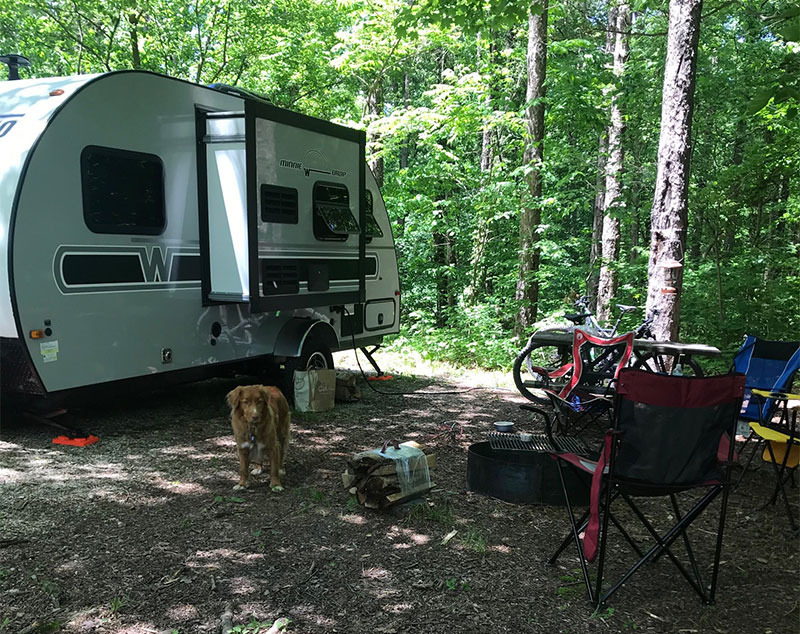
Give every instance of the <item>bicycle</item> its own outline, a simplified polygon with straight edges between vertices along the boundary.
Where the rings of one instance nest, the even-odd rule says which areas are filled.
[[[572,335],[576,327],[581,327],[594,334],[609,338],[616,335],[620,322],[625,315],[639,309],[634,306],[618,304],[620,314],[613,326],[604,327],[598,322],[588,306],[588,298],[582,296],[574,303],[582,312],[564,315],[572,324],[567,326],[543,329],[532,334],[516,358],[513,367],[514,382],[520,393],[532,402],[545,405],[549,403],[547,396],[535,394],[531,389],[542,389],[557,391],[570,381],[572,374]],[[665,352],[635,352],[630,361],[631,367],[660,373],[702,376],[702,370],[694,360]],[[655,315],[650,315],[634,331],[635,339],[655,339],[650,328]],[[591,360],[595,367],[612,366],[616,360],[609,355],[605,360],[601,356],[613,354],[606,351]]]

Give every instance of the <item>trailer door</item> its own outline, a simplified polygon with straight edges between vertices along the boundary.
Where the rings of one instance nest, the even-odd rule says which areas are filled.
[[[246,183],[246,158],[244,120],[244,112],[198,112],[198,125],[205,151],[200,153],[200,174],[205,167],[206,185],[204,193],[201,189],[201,208],[207,207],[207,224],[201,214],[201,240],[207,244],[207,260],[204,277],[204,301],[208,303],[223,302],[232,303],[249,301],[250,285],[249,276]],[[207,200],[202,201],[203,192]]]
[[[247,189],[247,214],[249,253],[249,297],[252,312],[268,312],[364,302],[367,267],[365,255],[365,133],[281,109],[262,102],[246,101],[245,106]]]

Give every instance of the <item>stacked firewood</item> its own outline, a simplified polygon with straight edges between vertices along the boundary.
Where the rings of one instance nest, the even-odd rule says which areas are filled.
[[[422,496],[434,486],[428,481],[403,492],[397,472],[397,461],[374,453],[361,453],[353,455],[347,462],[347,466],[342,475],[344,487],[357,497],[359,503],[367,508],[382,509]],[[436,455],[425,451],[425,447],[413,441],[399,444],[399,447],[413,447],[425,453],[425,459],[430,472],[436,467]]]

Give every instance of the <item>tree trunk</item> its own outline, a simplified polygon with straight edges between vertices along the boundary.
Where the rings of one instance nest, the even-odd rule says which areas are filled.
[[[129,25],[129,40],[131,49],[132,61],[132,68],[137,70],[141,68],[141,59],[139,45],[139,39],[137,27],[140,17],[141,16],[134,13],[129,13],[127,17]]]
[[[493,107],[494,85],[494,79],[492,73],[492,67],[494,61],[496,47],[495,40],[495,33],[490,30],[490,39],[487,64],[485,63],[486,74],[489,78],[486,87],[486,91],[484,97],[484,104],[487,114],[484,118],[482,134],[482,139],[480,163],[480,168],[482,172],[488,172],[492,162],[492,140],[493,134],[490,122],[488,119]]]
[[[447,308],[449,304],[448,297],[448,286],[447,263],[448,259],[447,252],[447,241],[445,236],[439,231],[433,231],[433,237],[435,282],[436,286],[436,301],[435,324],[437,328],[444,328],[447,324]]]
[[[373,122],[381,117],[383,113],[383,94],[381,81],[380,80],[373,85],[373,88],[367,96],[367,105],[370,118]],[[369,165],[375,179],[379,187],[383,187],[384,159],[380,156],[373,156],[369,161]],[[369,132],[368,144],[374,153],[380,144],[380,140],[377,134]]]
[[[600,137],[598,144],[598,153],[592,231],[589,260],[589,274],[587,278],[587,293],[592,311],[596,311],[599,279],[599,271],[602,248],[603,217],[605,194],[606,166],[608,147],[607,129]],[[608,10],[606,40],[604,52],[608,55],[612,55],[614,51],[616,20],[617,13],[616,6],[610,3]]]
[[[406,169],[409,164],[409,142],[407,136],[403,141],[400,150],[399,165],[400,169]],[[407,72],[403,72],[403,100],[404,108],[408,110],[410,100],[409,76]]]
[[[651,214],[651,238],[648,281],[647,314],[654,316],[653,331],[658,340],[678,340],[680,321],[680,305],[683,277],[683,268],[671,269],[666,267],[669,261],[683,262],[687,221],[691,129],[702,0],[670,0],[667,50],[662,98],[661,129],[658,156],[658,165],[654,198]],[[670,271],[675,271],[671,281]]]
[[[598,149],[597,170],[593,211],[592,235],[590,247],[589,264],[589,273],[586,284],[590,308],[596,312],[599,280],[599,269],[602,252],[603,210],[605,195],[605,168],[607,157],[607,137],[605,133],[599,136]]]
[[[528,191],[523,200],[520,218],[520,264],[516,292],[516,299],[520,305],[516,327],[517,334],[521,334],[536,321],[539,287],[537,278],[540,258],[538,229],[541,222],[540,200],[542,191],[541,170],[543,155],[544,123],[544,102],[546,67],[547,41],[548,0],[544,0],[536,8],[540,13],[532,11],[529,16],[528,50],[527,55],[527,81],[526,104],[527,134],[525,140],[524,162],[529,170],[526,176]]]
[[[623,198],[621,177],[623,168],[624,154],[622,139],[625,129],[624,115],[620,102],[621,94],[619,89],[612,95],[610,109],[610,124],[608,130],[608,159],[606,165],[605,192],[603,216],[601,268],[598,288],[597,309],[597,318],[601,323],[609,320],[611,316],[611,302],[616,293],[618,277],[616,268],[619,257],[620,235],[620,216],[625,206]],[[617,7],[613,73],[619,81],[623,76],[629,53],[629,36],[631,24],[630,13],[630,6],[626,0],[622,0]]]

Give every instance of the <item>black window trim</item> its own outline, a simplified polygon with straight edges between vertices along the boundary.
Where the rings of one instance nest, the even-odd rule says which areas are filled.
[[[82,149],[80,157],[82,209],[85,224],[93,233],[109,235],[138,235],[153,236],[162,235],[166,229],[167,225],[166,194],[166,172],[163,160],[155,154],[97,145],[87,145]],[[161,200],[162,222],[160,227],[151,227],[147,228],[141,227],[121,228],[110,225],[99,225],[88,218],[86,212],[87,162],[89,153],[98,150],[108,155],[157,162],[161,171]]]
[[[331,241],[346,242],[351,235],[359,235],[361,231],[359,220],[353,212],[351,205],[352,201],[350,190],[345,183],[320,180],[313,182],[312,189],[312,215],[315,223],[318,218],[324,224],[325,220],[321,213],[317,209],[318,202],[316,192],[318,186],[331,187],[344,189],[347,194],[347,210],[358,228],[355,232],[338,233],[331,230],[326,226],[326,230],[331,234],[327,237],[322,237],[318,235],[315,226],[314,235],[315,239],[319,241]],[[321,203],[325,205],[331,203]]]

